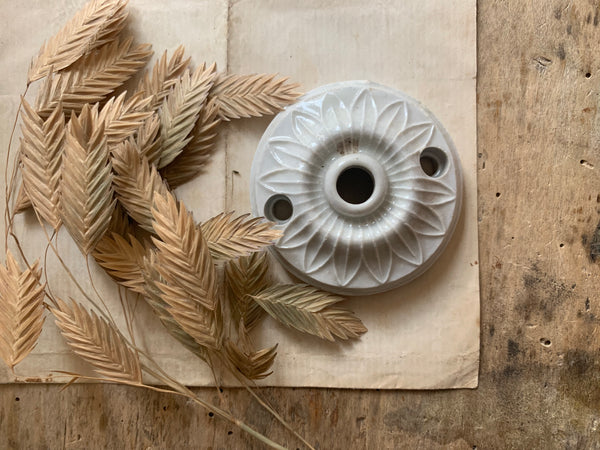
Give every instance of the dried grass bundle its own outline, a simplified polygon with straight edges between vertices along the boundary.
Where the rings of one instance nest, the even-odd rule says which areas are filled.
[[[29,268],[23,271],[19,267],[12,254],[8,251],[6,257],[6,266],[0,265],[0,356],[11,369],[28,355],[34,348],[41,332],[44,321],[43,301],[45,296],[45,286],[40,283],[41,270],[37,261]]]
[[[269,280],[267,257],[262,251],[282,235],[271,223],[259,218],[222,213],[199,225],[171,190],[197,177],[216,148],[218,127],[225,120],[275,113],[299,97],[296,85],[274,75],[217,74],[215,65],[202,65],[192,72],[180,46],[168,60],[166,51],[129,96],[122,86],[146,64],[152,54],[149,44],[138,44],[118,36],[127,19],[126,0],[92,0],[43,46],[29,69],[28,83],[45,78],[33,108],[24,98],[21,149],[18,159],[23,178],[14,211],[26,210],[32,203],[37,214],[56,230],[63,223],[83,254],[92,255],[114,280],[132,292],[144,296],[169,333],[215,370],[219,362],[241,380],[264,378],[269,375],[275,359],[277,346],[256,350],[249,332],[257,327],[265,311],[285,325],[329,340],[356,338],[367,330],[352,313],[337,307],[341,298],[308,286],[276,285]],[[44,296],[49,296],[58,328],[73,351],[89,362],[102,379],[143,387],[142,370],[175,391],[210,409],[273,447],[281,448],[224,411],[205,402],[175,380],[167,376],[144,351],[128,341],[111,318],[77,285],[94,308],[90,311],[74,301],[65,302],[44,291],[37,261],[23,272],[8,250],[6,267],[0,265],[0,355],[11,368],[33,349],[42,329]],[[250,390],[262,405],[289,429],[284,420]],[[145,355],[143,365],[137,353]]]
[[[164,280],[161,276],[157,269],[155,253],[150,252],[144,262],[143,271],[146,293],[146,301],[152,308],[154,312],[171,336],[172,336],[194,354],[207,363],[212,366],[208,350],[204,345],[200,345],[191,335],[187,333],[173,316],[170,311],[170,306],[162,299],[163,293],[158,284],[164,284]]]

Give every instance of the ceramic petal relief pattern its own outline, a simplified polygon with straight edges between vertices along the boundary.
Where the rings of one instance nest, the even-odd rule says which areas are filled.
[[[424,173],[420,165],[420,152],[428,146],[435,126],[431,122],[411,123],[406,102],[396,101],[379,109],[369,89],[362,89],[351,105],[347,105],[335,94],[329,93],[319,102],[301,112],[293,111],[292,116],[294,137],[274,137],[270,139],[270,154],[281,166],[264,174],[260,180],[265,188],[293,199],[295,214],[286,227],[284,236],[278,244],[280,250],[305,248],[301,270],[309,274],[317,271],[327,264],[332,268],[340,286],[347,286],[361,269],[365,269],[379,284],[388,281],[396,259],[417,266],[424,262],[420,236],[442,236],[446,227],[434,207],[454,201],[456,193],[449,187]],[[375,214],[367,217],[367,221],[342,216],[332,209],[323,196],[323,176],[328,163],[343,151],[346,142],[350,151],[367,152],[385,167],[390,181],[390,189],[386,201]],[[299,172],[303,181],[297,182]]]
[[[293,216],[281,226],[286,231],[276,246],[279,253],[299,271],[317,280],[334,277],[337,286],[353,288],[391,283],[415,270],[434,254],[455,220],[448,211],[460,204],[456,176],[449,181],[445,174],[430,176],[423,171],[420,160],[422,151],[431,145],[434,134],[440,132],[426,114],[415,112],[415,103],[397,97],[374,94],[370,87],[361,87],[353,96],[337,94],[335,90],[306,100],[301,107],[287,112],[291,125],[286,131],[273,134],[267,142],[264,157],[272,162],[257,178],[257,185],[269,195],[280,194],[287,196],[293,205]],[[376,208],[364,215],[346,215],[335,209],[325,194],[325,177],[330,167],[339,159],[352,154],[363,154],[381,167],[387,180],[385,196]],[[444,171],[454,170],[452,157],[449,153],[449,166]],[[442,147],[439,137],[434,145]]]

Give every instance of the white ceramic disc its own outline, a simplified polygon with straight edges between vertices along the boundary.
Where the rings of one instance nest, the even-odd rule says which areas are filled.
[[[396,90],[366,81],[349,81],[323,86],[310,92],[275,117],[261,139],[253,162],[251,174],[251,202],[254,215],[265,216],[285,232],[274,248],[275,254],[286,268],[306,282],[334,292],[351,295],[381,292],[411,281],[430,267],[449,241],[459,216],[462,191],[462,178],[459,159],[451,139],[434,116],[415,100]]]

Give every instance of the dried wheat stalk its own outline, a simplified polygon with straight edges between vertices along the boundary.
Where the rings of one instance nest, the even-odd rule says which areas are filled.
[[[141,127],[137,131],[135,138],[135,143],[140,156],[145,157],[150,164],[156,164],[160,158],[161,152],[160,140],[158,138],[160,131],[160,119],[158,114],[154,114],[147,119],[146,119]]]
[[[11,253],[7,250],[6,261],[6,267],[0,264],[0,356],[11,369],[28,355],[32,351],[36,344],[44,323],[43,310],[44,290],[45,286],[40,283],[41,270],[37,261],[28,269],[22,271]]]
[[[136,231],[135,223],[134,225],[130,220],[126,212],[118,202],[117,202],[113,211],[109,225],[107,231],[104,236],[114,233],[124,237],[130,234],[134,235]]]
[[[142,228],[153,233],[153,219],[151,209],[153,205],[153,200],[156,195],[163,196],[167,193],[168,188],[155,167],[149,164],[145,157],[141,156],[133,142],[129,140],[120,145],[112,154],[112,164],[115,174],[113,179],[115,191],[118,199],[132,219],[136,221]]]
[[[217,128],[221,121],[218,115],[218,107],[215,100],[211,99],[202,109],[194,127],[191,133],[191,138],[180,154],[169,164],[161,170],[161,174],[168,183],[170,187],[175,188],[195,178],[206,165],[215,149],[217,133]]]
[[[121,41],[116,40],[92,52],[80,59],[68,70],[54,76],[49,76],[41,87],[36,100],[36,110],[41,117],[45,118],[51,114],[60,101],[65,112],[68,116],[72,112],[79,114],[83,106],[87,103],[91,104],[106,100],[117,88],[121,86],[144,66],[152,55],[151,47],[148,43],[132,46],[132,38]]]
[[[121,335],[114,327],[103,319],[98,317],[94,312],[88,312],[71,299],[71,306],[57,298],[55,307],[49,308],[56,319],[56,323],[66,341],[75,353],[91,364],[97,373],[114,381],[127,381],[137,383],[142,383],[142,373],[138,357],[123,339]]]
[[[152,75],[145,73],[134,94],[142,95],[149,98],[148,109],[156,111],[160,107],[172,88],[176,83],[178,79],[184,72],[188,66],[191,58],[184,59],[184,46],[179,46],[174,52],[171,58],[167,62],[167,52],[165,51],[162,56],[155,64],[152,71]]]
[[[132,235],[128,234],[127,239],[116,233],[107,233],[99,242],[93,251],[93,255],[99,265],[105,269],[107,273],[123,286],[133,291],[142,295],[146,295],[145,282],[142,271],[144,264],[144,259],[148,252],[145,246]]]
[[[281,236],[281,231],[274,229],[272,223],[265,221],[261,218],[252,218],[247,214],[233,218],[233,212],[228,213],[222,213],[208,220],[201,225],[203,235],[209,243],[209,248],[214,259],[221,260],[225,260],[247,255],[270,245]]]
[[[179,207],[173,194],[168,193],[164,196],[156,196],[153,211],[154,223],[153,227],[159,238],[152,238],[157,248],[156,261],[156,270],[163,280],[155,283],[162,293],[161,299],[170,306],[169,311],[184,331],[194,338],[199,345],[212,349],[218,349],[221,345],[223,325],[222,320],[220,298],[217,288],[215,268],[206,242],[199,227],[195,223],[191,215],[180,202]]]
[[[152,116],[153,112],[144,110],[149,101],[140,96],[136,96],[126,99],[126,93],[122,93],[117,97],[113,97],[109,99],[99,112],[99,121],[103,123],[105,128],[105,133],[107,137],[107,143],[109,147],[114,147],[130,137]]]
[[[98,116],[97,107],[93,108],[86,105],[79,116],[72,116],[66,137],[64,154],[62,164],[62,176],[60,184],[61,199],[61,217],[64,224],[82,252],[87,256],[102,237],[110,223],[115,203],[113,199],[111,166],[110,164],[104,124]]]
[[[112,41],[124,26],[127,16],[126,5],[128,0],[91,0],[54,36],[42,45],[37,57],[33,60],[28,73],[28,84],[44,77],[55,71],[61,70],[70,66],[82,56],[94,49]]]
[[[332,341],[336,338],[342,339],[357,338],[367,330],[360,320],[350,311],[333,306],[343,300],[343,298],[306,285],[281,285],[270,287],[251,297],[274,318],[286,326]]]
[[[48,118],[44,121],[23,98],[22,100],[23,114],[21,149],[21,157],[23,184],[26,193],[39,215],[56,230],[60,227],[61,221],[59,210],[59,184],[61,172],[61,163],[65,131],[65,121],[60,102]]]
[[[188,211],[178,203],[161,176],[174,188],[194,178],[207,161],[215,146],[216,129],[222,119],[272,114],[296,98],[295,86],[272,75],[232,76],[221,75],[215,85],[216,68],[201,66],[191,74],[181,46],[168,61],[166,52],[130,97],[126,92],[111,98],[147,61],[152,53],[148,45],[133,46],[131,39],[117,40],[127,17],[126,0],[92,0],[57,34],[43,46],[29,69],[28,83],[47,77],[38,94],[35,109],[24,101],[22,151],[19,157],[25,188],[18,195],[17,207],[26,208],[29,196],[38,214],[56,229],[63,223],[85,256],[92,252],[97,261],[118,283],[145,297],[167,329],[181,343],[213,367],[214,358],[223,360],[227,369],[238,370],[248,378],[259,379],[269,375],[278,346],[254,351],[248,333],[263,312],[251,298],[270,302],[265,255],[255,255],[228,263],[226,270],[235,318],[233,328],[227,303],[223,304],[214,258],[227,260],[255,252],[270,244],[281,235],[263,220],[222,214],[198,226]],[[98,375],[112,381],[142,385],[142,367],[137,354],[113,323],[85,310],[81,305],[52,298],[56,323],[73,351],[91,363]],[[6,268],[0,268],[0,354],[12,368],[33,348],[42,326],[44,289],[37,264],[22,272],[8,252]],[[120,205],[141,227],[135,233],[154,232],[153,244],[133,237],[133,227]],[[268,444],[277,445],[216,407],[215,411]],[[172,379],[168,385],[206,407],[210,407]],[[286,425],[273,410],[261,403]],[[113,197],[113,185],[120,203]],[[151,375],[154,369],[143,366]],[[65,116],[71,120],[65,128]]]
[[[31,208],[32,208],[32,204],[23,184],[19,186],[14,206],[14,213],[17,214],[22,213],[26,211]]]
[[[160,137],[161,147],[161,157],[157,164],[160,169],[170,163],[180,154],[191,139],[189,135],[193,128],[205,103],[209,91],[216,75],[216,65],[214,64],[207,68],[202,64],[192,75],[187,69],[176,83],[159,112],[161,124],[161,133]]]
[[[149,252],[142,268],[146,292],[146,300],[168,332],[172,336],[193,353],[209,364],[212,364],[210,360],[208,350],[205,346],[198,344],[195,339],[186,332],[170,312],[170,306],[162,299],[163,293],[159,287],[159,283],[164,284],[165,280],[161,276],[157,269],[156,256],[155,252]]]
[[[302,94],[296,92],[300,85],[293,83],[287,83],[288,78],[277,78],[277,74],[233,75],[219,74],[210,92],[210,97],[215,99],[219,108],[219,115],[224,120],[253,117],[275,114],[291,103]]]
[[[264,290],[271,284],[269,280],[268,273],[269,267],[266,253],[260,252],[228,261],[225,266],[225,283],[234,321],[237,323],[241,322],[245,330],[248,332],[255,328],[265,313],[265,311],[253,300],[252,296]]]
[[[246,377],[253,380],[263,379],[272,374],[271,368],[274,362],[276,355],[277,345],[257,351],[249,350],[247,346],[236,345],[231,341],[226,341],[224,347],[225,352],[230,362]]]

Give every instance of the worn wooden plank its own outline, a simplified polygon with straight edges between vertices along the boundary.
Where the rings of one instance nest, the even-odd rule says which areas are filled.
[[[480,257],[482,312],[482,345],[480,387],[472,391],[415,392],[351,391],[320,389],[267,389],[260,392],[287,418],[294,427],[321,448],[598,448],[600,417],[600,339],[597,332],[600,321],[599,266],[595,259],[600,247],[600,184],[597,173],[600,166],[600,118],[597,113],[600,80],[600,12],[596,2],[547,0],[532,2],[516,0],[480,1],[478,7],[478,92]],[[261,448],[238,430],[181,400],[170,396],[110,385],[74,386],[61,393],[55,385],[0,385],[0,448]],[[234,411],[261,431],[293,448],[298,444],[242,391],[236,390],[224,393]],[[202,393],[217,402],[216,392],[205,388]]]

